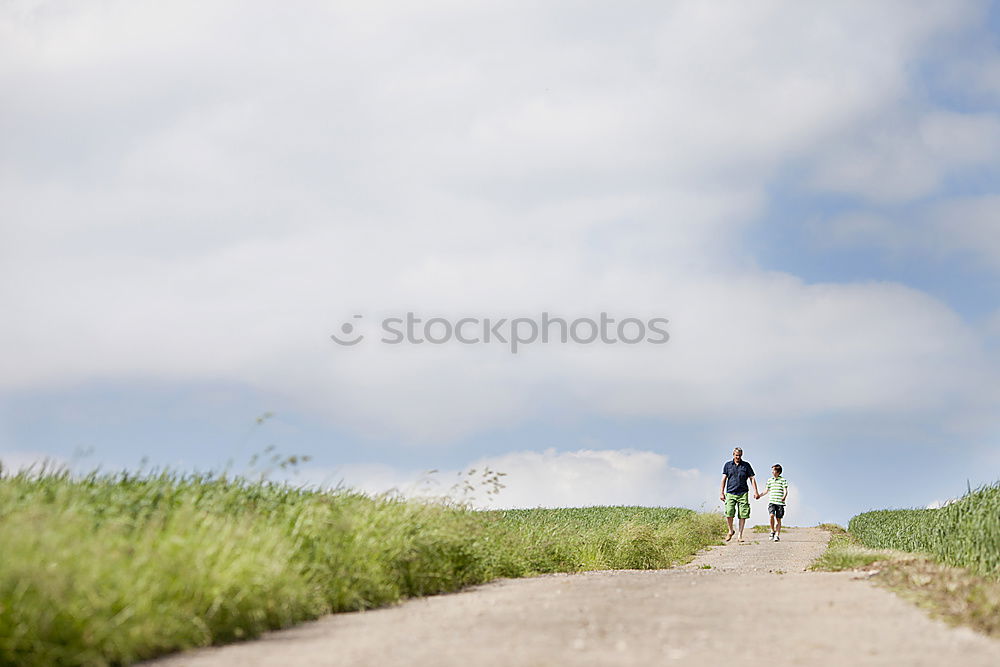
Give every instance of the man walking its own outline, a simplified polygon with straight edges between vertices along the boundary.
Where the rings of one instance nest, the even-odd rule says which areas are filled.
[[[753,484],[755,498],[760,496],[752,468],[750,464],[742,459],[743,449],[736,447],[733,452],[733,460],[725,463],[723,467],[723,474],[720,491],[720,498],[725,504],[725,514],[729,530],[726,539],[727,543],[734,536],[733,520],[738,512],[739,522],[739,534],[738,541],[742,542],[746,519],[750,516],[749,492],[748,481]]]

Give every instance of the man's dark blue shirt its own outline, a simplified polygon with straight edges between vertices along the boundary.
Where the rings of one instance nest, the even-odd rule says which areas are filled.
[[[723,468],[722,473],[727,476],[726,485],[726,492],[737,495],[748,493],[748,479],[755,476],[754,472],[749,462],[743,460],[738,464],[731,460],[725,463]]]

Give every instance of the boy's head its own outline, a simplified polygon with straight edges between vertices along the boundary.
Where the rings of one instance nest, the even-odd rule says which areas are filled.
[[[777,477],[781,475],[782,471],[782,466],[779,464],[774,464],[772,467],[772,473],[774,477]]]

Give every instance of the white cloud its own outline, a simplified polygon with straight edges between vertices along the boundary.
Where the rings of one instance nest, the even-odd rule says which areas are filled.
[[[1000,270],[1000,195],[948,199],[932,209],[928,216],[928,246],[938,253],[956,253],[969,257],[979,263],[995,270]]]
[[[310,482],[326,486],[342,481],[346,486],[374,494],[395,491],[407,497],[442,496],[468,501],[481,508],[577,507],[600,505],[681,506],[710,511],[718,505],[718,481],[694,469],[681,469],[670,466],[668,457],[658,453],[633,449],[558,451],[549,449],[544,451],[518,451],[474,461],[461,470],[430,471],[407,471],[384,465],[355,464],[342,466],[333,471],[303,468],[303,477]],[[482,482],[485,470],[504,473],[500,479],[505,487],[492,494],[493,486]],[[474,488],[466,493],[463,485],[467,479]]]
[[[219,378],[242,381],[289,398],[296,405],[361,430],[427,441],[448,439],[555,410],[610,415],[705,418],[715,414],[782,418],[832,410],[875,411],[931,410],[943,400],[972,391],[986,380],[975,335],[945,306],[919,292],[896,285],[807,285],[788,275],[740,272],[730,276],[682,273],[625,266],[589,272],[565,255],[548,256],[559,263],[542,267],[545,253],[451,257],[397,265],[396,271],[410,273],[409,286],[367,285],[339,272],[345,267],[325,259],[335,240],[326,236],[323,242],[256,244],[190,266],[186,275],[149,267],[145,280],[131,282],[125,275],[84,277],[69,285],[50,277],[45,310],[32,311],[16,293],[9,300],[25,309],[0,336],[5,346],[22,352],[7,360],[3,380],[8,388],[74,383],[89,378],[156,378],[209,381]],[[543,310],[567,317],[596,316],[604,308],[615,317],[669,317],[671,340],[664,346],[529,346],[514,356],[503,346],[384,346],[370,340],[355,348],[339,348],[326,337],[358,307],[367,312],[366,327],[380,317],[362,306],[387,303],[428,315],[538,316]],[[329,285],[355,286],[352,291],[328,292]],[[267,273],[266,266],[285,266],[279,274]],[[560,285],[572,276],[580,283]]]
[[[844,214],[833,219],[812,225],[812,232],[817,241],[831,245],[876,247],[886,249],[896,258],[904,259],[919,256],[937,261],[959,259],[989,270],[1000,270],[1000,195],[973,196],[944,198],[913,213],[908,212],[899,216],[877,215],[862,211]]]
[[[686,507],[700,511],[722,511],[718,497],[720,476],[697,470],[671,467],[669,457],[656,452],[632,449],[559,451],[549,449],[544,451],[516,451],[473,461],[460,470],[417,471],[381,464],[351,464],[328,470],[306,465],[294,480],[328,488],[340,484],[374,495],[389,492],[411,498],[428,497],[448,497],[469,502],[482,509],[624,505],[658,507]],[[809,506],[799,485],[790,482],[786,524],[797,526],[816,525],[824,517],[814,508]],[[768,523],[766,496],[758,501],[752,500],[751,525]],[[497,493],[491,493],[492,485],[481,483],[486,470],[505,473],[500,479],[505,486]],[[464,491],[464,480],[470,480],[472,491]],[[765,476],[757,481],[763,491]]]
[[[849,143],[830,146],[828,153],[818,162],[813,178],[813,185],[818,188],[861,195],[879,202],[900,202],[931,194],[939,189],[945,177],[954,174],[957,170],[993,162],[1000,147],[1000,118],[995,114],[967,114],[933,111],[914,117],[893,117],[883,119],[867,128]]]
[[[0,106],[0,122],[10,140],[0,159],[0,194],[6,203],[0,258],[0,299],[5,319],[0,385],[5,392],[72,386],[94,378],[245,383],[352,429],[423,442],[441,442],[554,411],[709,420],[720,414],[782,419],[830,412],[941,411],[958,397],[974,399],[988,374],[974,333],[939,302],[894,284],[806,285],[792,276],[760,271],[738,246],[744,224],[761,211],[776,171],[890,115],[911,84],[907,68],[931,39],[970,20],[968,5],[929,3],[917,12],[908,2],[815,7],[773,2],[721,7],[698,2],[640,5],[626,12],[566,5],[483,8],[440,4],[307,5],[298,12],[276,13],[265,3],[173,3],[153,6],[126,3],[17,5],[0,15],[0,87],[12,103]],[[667,316],[673,340],[660,348],[532,348],[515,357],[496,347],[338,349],[325,337],[354,312],[375,318],[400,309],[453,316],[565,315]],[[995,132],[992,120],[930,114],[915,120],[932,158],[962,165],[982,158],[978,136]],[[907,180],[899,192],[922,191],[940,175]]]
[[[571,452],[557,452],[551,449],[541,452],[516,452],[479,461],[476,465],[507,473],[504,482],[507,486],[496,496],[495,505],[499,507],[564,507],[596,505],[685,506],[697,509],[714,509],[714,481],[696,470],[687,470],[671,467],[667,456],[653,452],[636,450],[582,450]]]

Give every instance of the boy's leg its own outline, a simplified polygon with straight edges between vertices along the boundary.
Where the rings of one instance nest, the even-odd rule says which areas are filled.
[[[774,529],[776,534],[780,534],[781,526],[781,518],[775,517],[777,516],[772,515],[772,518],[776,527]]]

